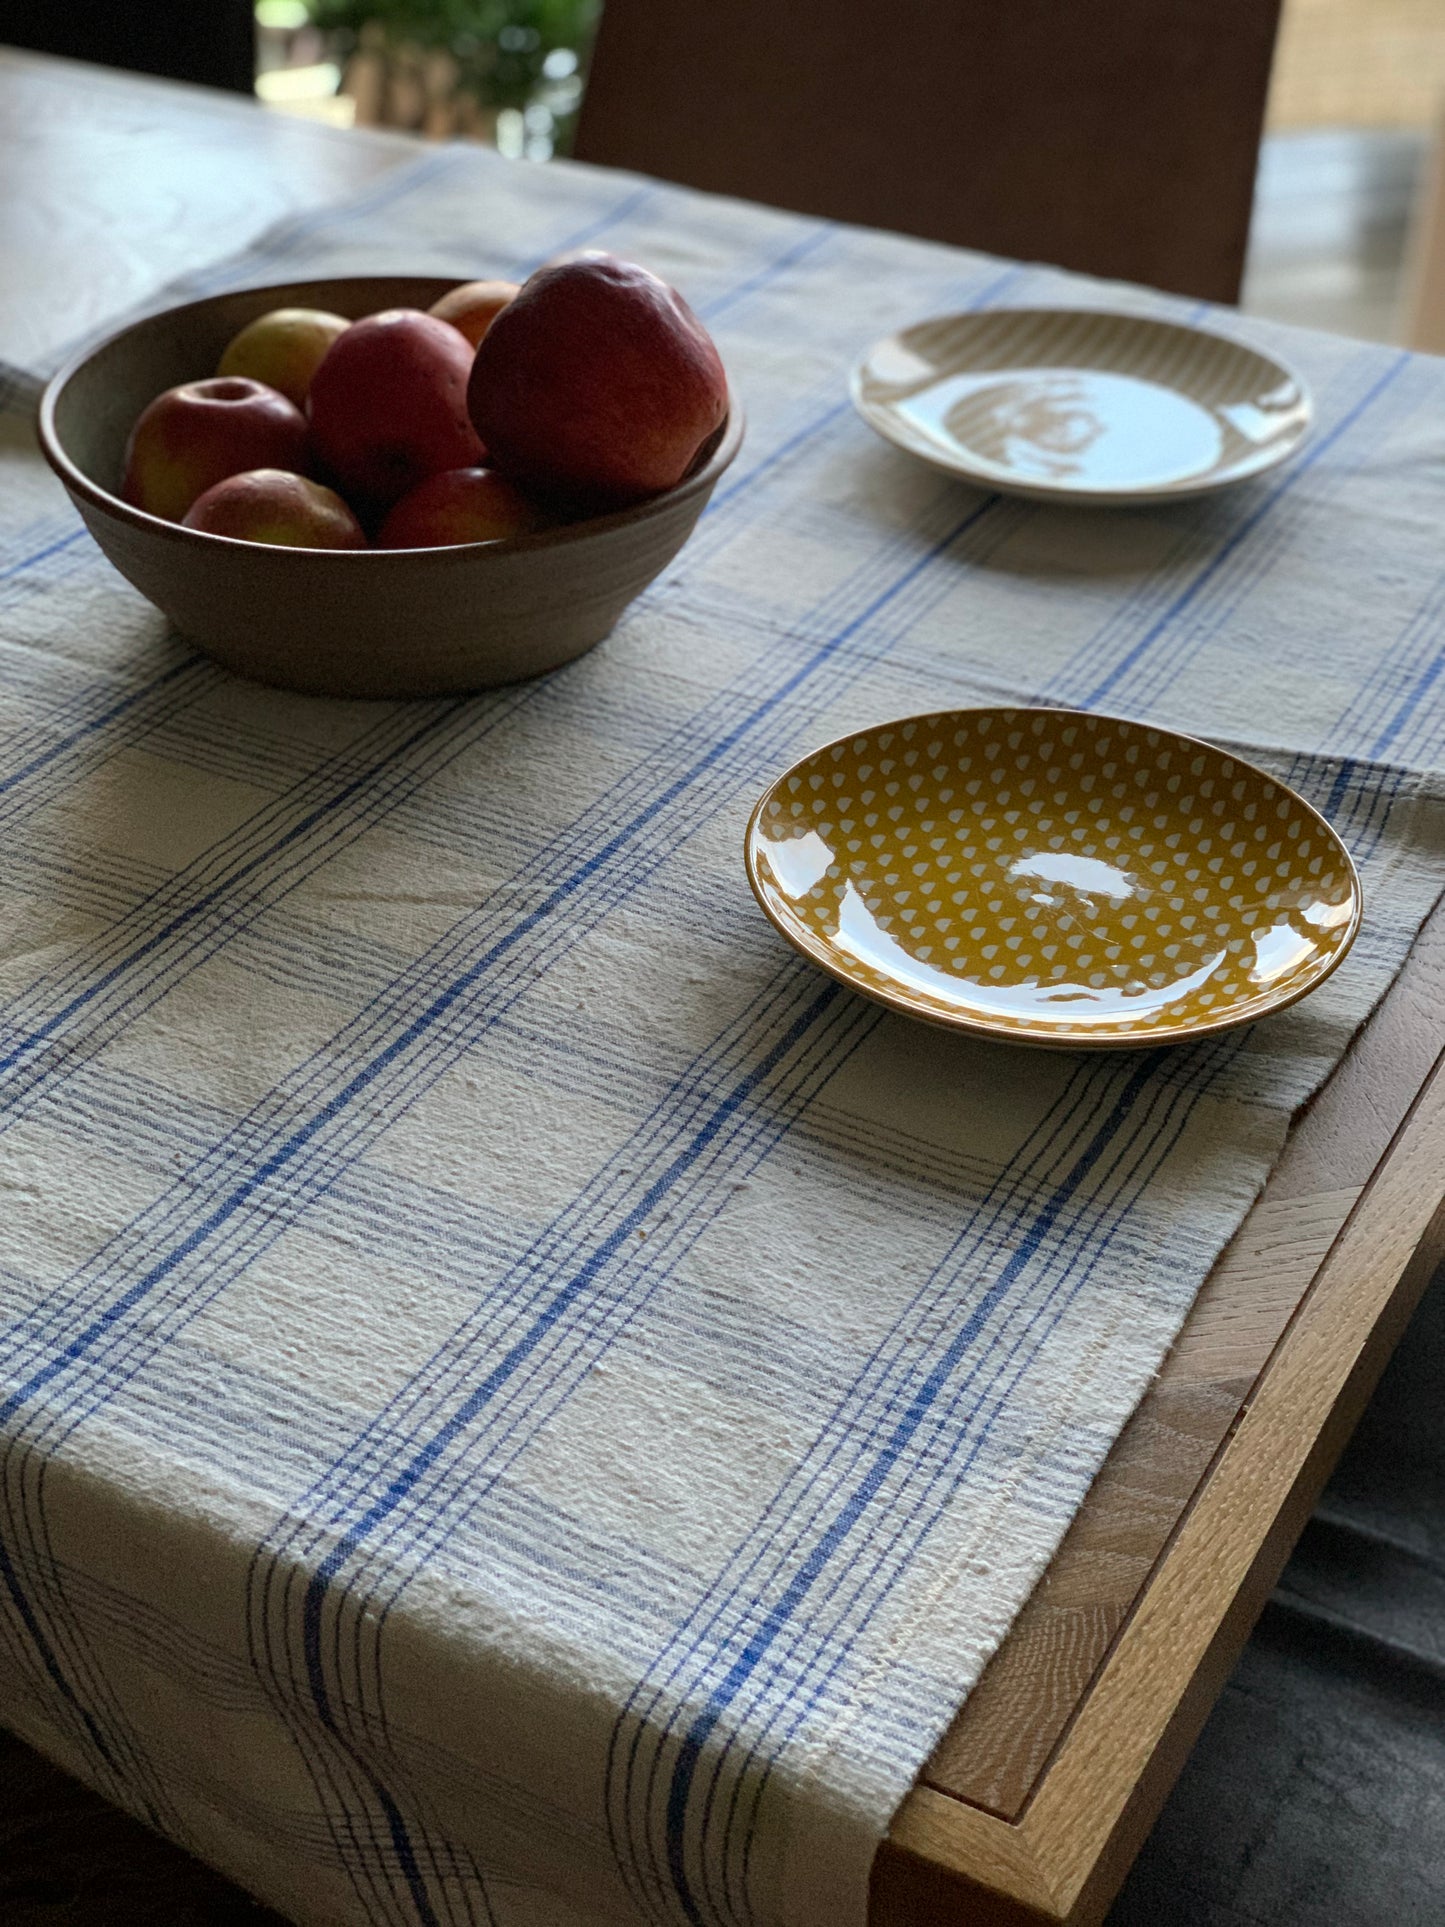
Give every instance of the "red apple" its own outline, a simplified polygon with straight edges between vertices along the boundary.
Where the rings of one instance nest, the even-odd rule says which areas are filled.
[[[440,473],[417,485],[391,509],[377,537],[378,548],[434,547],[496,540],[529,533],[548,525],[551,518],[500,475],[487,468],[476,467]]]
[[[519,291],[518,284],[495,280],[480,280],[463,284],[451,290],[431,306],[429,313],[458,329],[475,348],[483,338],[498,314],[506,307]]]
[[[205,532],[257,543],[312,548],[355,550],[367,547],[365,534],[350,508],[334,491],[299,475],[276,469],[262,468],[229,477],[208,489],[188,510],[182,525]]]
[[[217,371],[220,376],[240,376],[258,380],[278,390],[299,407],[304,407],[314,371],[335,340],[350,324],[346,318],[326,311],[301,308],[283,308],[267,312],[250,323],[231,340],[223,354]]]
[[[355,321],[334,343],[312,377],[310,404],[313,447],[328,475],[363,517],[380,514],[429,474],[480,464],[486,457],[467,414],[466,394],[473,349],[454,327],[418,310],[395,309]]]
[[[675,485],[685,476],[704,442],[724,420],[728,407],[727,379],[711,338],[683,299],[647,269],[594,251],[563,259],[536,272],[495,319],[476,354],[467,396],[473,422],[495,466],[525,485],[597,505],[637,500]]]
[[[122,493],[126,501],[152,514],[178,522],[193,502],[216,482],[243,471],[263,467],[298,471],[304,466],[307,440],[306,419],[286,397],[255,380],[221,377],[182,384],[156,397],[139,416],[127,445]]]

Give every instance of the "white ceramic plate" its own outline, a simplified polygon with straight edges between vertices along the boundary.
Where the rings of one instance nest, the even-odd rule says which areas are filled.
[[[1110,311],[1001,309],[926,320],[878,343],[852,372],[851,397],[864,420],[889,441],[939,468],[991,489],[1041,500],[1108,506],[1158,502],[1204,494],[1260,474],[1292,455],[1309,432],[1313,407],[1303,383],[1289,368],[1251,348],[1193,327]]]

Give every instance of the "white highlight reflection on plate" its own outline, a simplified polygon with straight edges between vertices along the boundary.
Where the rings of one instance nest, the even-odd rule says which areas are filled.
[[[1136,376],[1083,368],[994,371],[949,376],[894,402],[895,411],[945,451],[963,450],[982,470],[1042,482],[1066,481],[1084,488],[1158,487],[1204,474],[1219,464],[1226,444],[1222,425],[1213,410],[1182,393]]]
[[[1083,985],[1056,978],[1033,984],[996,985],[934,967],[901,946],[881,927],[850,881],[843,890],[834,945],[863,965],[959,1010],[981,1015],[997,1013],[1070,1024],[1113,1023],[1159,1012],[1205,984],[1224,959],[1223,950],[1209,957],[1196,970],[1165,985]]]
[[[1116,902],[1124,901],[1135,895],[1135,881],[1127,872],[1100,859],[1063,852],[1037,851],[1013,861],[1009,866],[1009,875],[1038,878],[1041,882],[1064,885],[1081,893],[1107,897]]]
[[[1282,921],[1254,935],[1255,963],[1250,972],[1251,979],[1264,986],[1290,975],[1304,964],[1316,950],[1316,941],[1300,933],[1289,921]],[[1309,906],[1303,913],[1307,920],[1315,921],[1309,917]]]
[[[785,896],[799,898],[807,895],[823,877],[834,860],[834,853],[816,831],[810,831],[800,837],[768,839],[768,859],[779,887]]]

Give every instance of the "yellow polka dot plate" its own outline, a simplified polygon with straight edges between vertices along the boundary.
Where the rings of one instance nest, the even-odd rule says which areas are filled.
[[[776,781],[755,806],[745,839],[747,874],[764,912],[789,943],[842,982],[895,1010],[954,1028],[1019,1043],[1114,1048],[1189,1041],[1281,1010],[1318,985],[1344,959],[1359,926],[1362,893],[1350,854],[1322,816],[1279,780],[1207,743],[1144,724],[1061,709],[986,708],[912,717],[853,734],[812,752]]]

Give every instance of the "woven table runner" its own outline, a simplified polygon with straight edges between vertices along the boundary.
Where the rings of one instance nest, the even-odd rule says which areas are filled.
[[[879,443],[847,405],[847,368],[872,339],[915,318],[968,306],[1080,303],[1195,316],[1184,303],[594,172],[448,148],[173,292],[367,271],[519,276],[564,246],[606,245],[675,281],[712,328],[749,417],[748,440],[689,546],[597,651],[551,678],[462,701],[362,705],[292,697],[232,679],[182,644],[102,560],[32,448],[33,370],[13,372],[0,421],[0,1428],[0,1717],[71,1770],[300,1921],[857,1927],[875,1846],[929,1751],[1023,1604],[1306,1101],[1397,972],[1442,883],[1445,363],[1213,313],[1212,326],[1283,352],[1314,387],[1318,427],[1300,457],[1272,477],[1210,501],[1121,514],[1046,509],[964,488]],[[796,959],[765,925],[743,878],[741,832],[758,790],[804,750],[854,728],[946,706],[1022,699],[1145,717],[1238,746],[1328,812],[1362,869],[1366,923],[1346,966],[1300,1006],[1190,1049],[1072,1055],[969,1042],[880,1012]]]

